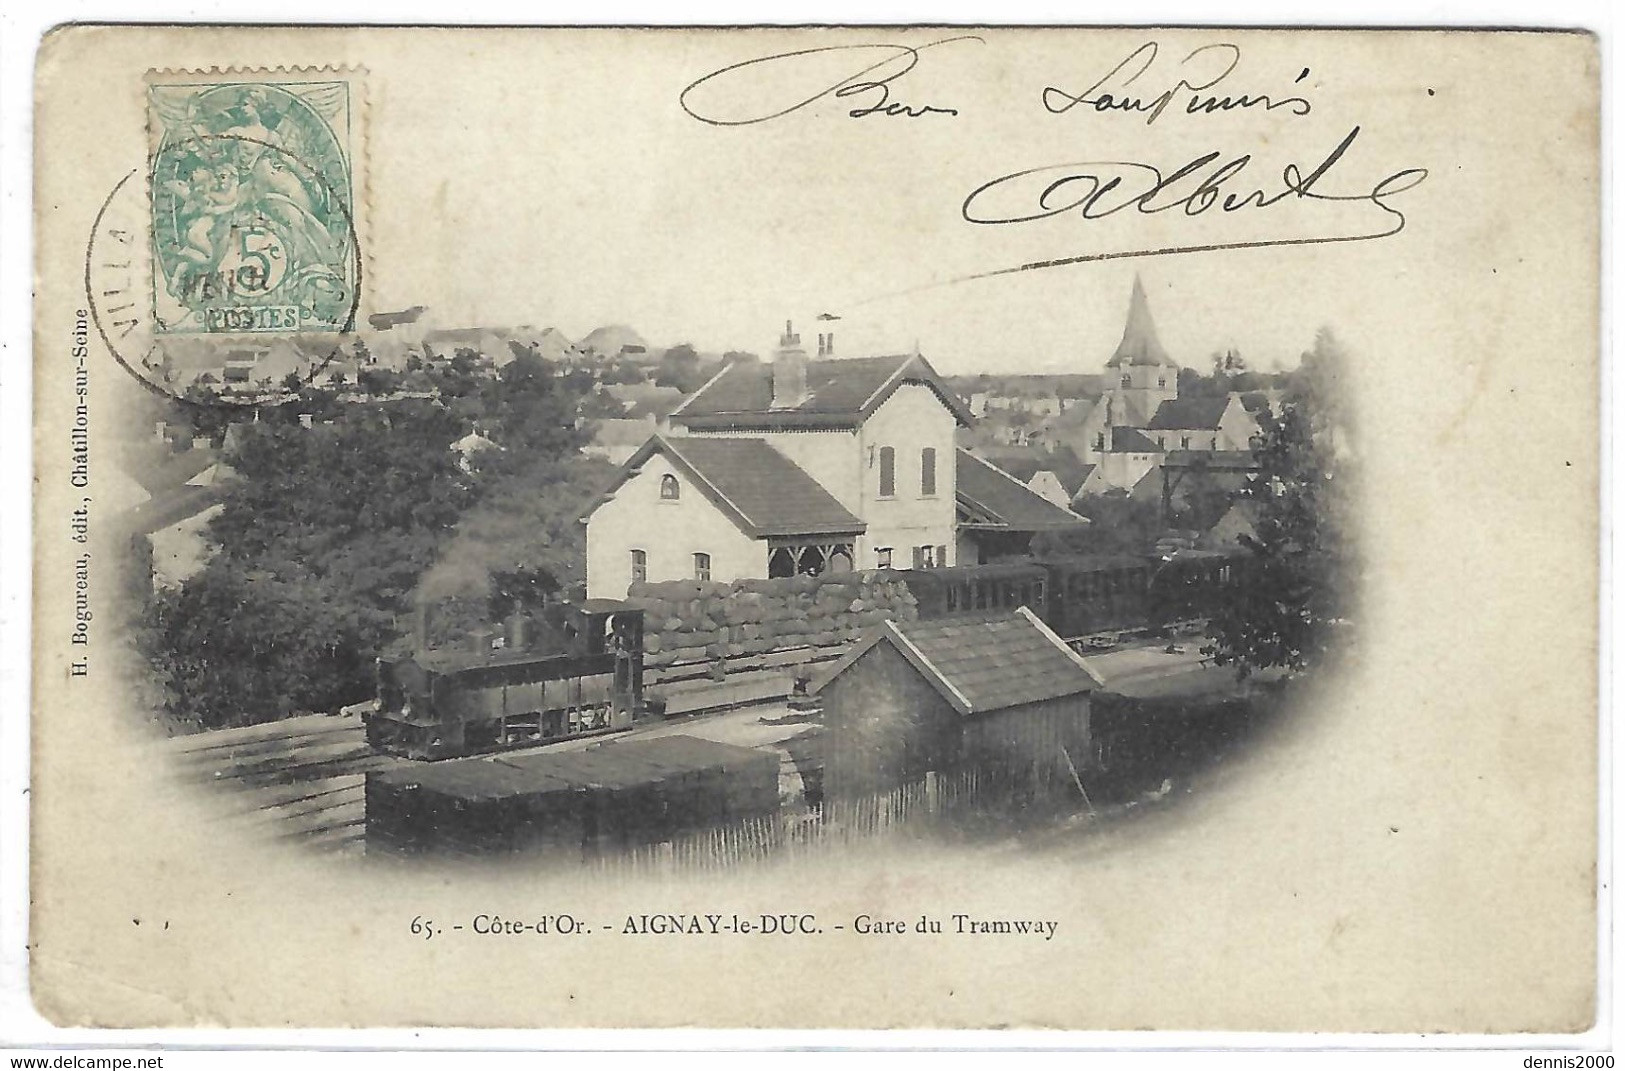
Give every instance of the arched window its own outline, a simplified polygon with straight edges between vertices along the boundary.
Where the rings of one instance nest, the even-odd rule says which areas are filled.
[[[694,576],[696,580],[705,581],[711,579],[711,556],[707,553],[697,552],[693,555],[694,569]]]
[[[662,500],[674,501],[680,498],[680,487],[676,475],[666,474],[661,477],[660,486],[660,496]]]

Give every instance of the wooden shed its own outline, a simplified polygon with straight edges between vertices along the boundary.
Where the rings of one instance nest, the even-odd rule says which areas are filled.
[[[777,812],[779,759],[775,753],[684,736],[609,742],[571,751],[548,750],[418,764],[367,773],[366,818],[369,848],[446,851],[459,854],[532,851],[571,861],[666,840],[691,832]]]
[[[995,619],[888,622],[812,684],[811,691],[822,699],[825,749],[823,795],[826,802],[853,802],[925,780],[969,786],[968,801],[977,805],[1029,805],[1043,799],[1080,798],[1078,771],[1090,753],[1090,695],[1102,682],[1033,612],[1024,607]]]

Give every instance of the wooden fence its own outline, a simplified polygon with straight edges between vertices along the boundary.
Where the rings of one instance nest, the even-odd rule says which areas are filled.
[[[602,873],[631,874],[652,871],[721,871],[749,862],[808,854],[833,846],[881,838],[899,833],[904,827],[921,828],[978,802],[982,779],[978,770],[968,769],[945,774],[930,771],[924,779],[907,783],[889,791],[855,799],[827,803],[819,810],[758,816],[676,837],[667,841],[599,855],[589,862],[590,868]]]

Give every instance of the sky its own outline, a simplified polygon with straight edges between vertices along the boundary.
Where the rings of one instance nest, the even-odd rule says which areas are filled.
[[[691,34],[680,40],[637,31],[564,38],[546,64],[505,50],[497,37],[459,51],[418,37],[368,74],[365,112],[363,237],[370,283],[363,312],[426,304],[435,323],[552,325],[577,338],[605,322],[630,324],[653,344],[770,352],[787,318],[812,339],[814,314],[837,313],[837,352],[846,356],[919,349],[943,372],[1098,372],[1118,340],[1134,274],[1143,277],[1164,343],[1179,362],[1205,368],[1213,351],[1235,346],[1258,368],[1292,366],[1323,323],[1360,343],[1367,329],[1387,326],[1375,312],[1415,297],[1415,281],[1394,266],[1430,255],[1429,215],[1449,210],[1450,187],[1437,173],[1386,202],[1407,217],[1404,233],[1377,240],[1110,259],[966,280],[1028,262],[1186,246],[1327,237],[1387,230],[1398,217],[1369,201],[1340,203],[1288,197],[1264,210],[1120,212],[1092,221],[1076,210],[1022,223],[971,223],[963,217],[1029,214],[1049,181],[1070,175],[1055,203],[1088,192],[1080,175],[1121,176],[1120,193],[1211,152],[1218,155],[1179,189],[1187,194],[1219,164],[1247,156],[1222,192],[1281,192],[1283,167],[1312,171],[1356,127],[1359,133],[1316,190],[1361,197],[1389,175],[1440,163],[1414,146],[1448,141],[1448,129],[1418,133],[1430,113],[1424,79],[1372,85],[1352,35],[1324,69],[1300,39],[1138,31],[1074,35],[1013,32],[924,48],[886,89],[890,102],[945,109],[917,116],[847,114],[878,99],[878,89],[845,101],[826,97],[759,123],[716,125],[777,111],[880,61],[870,79],[901,71],[903,53],[867,45],[924,45],[962,32],[869,30],[801,37]],[[1160,50],[1125,96],[1207,79],[1235,62],[1220,88],[1310,104],[1192,116],[1173,106],[1148,124],[1143,114],[1045,107],[1046,87],[1082,95],[1124,61],[1137,68],[1154,38]],[[703,75],[757,58],[812,48],[824,51],[740,67],[681,94]],[[1000,177],[1040,168],[1038,174],[996,185],[967,208],[970,192]]]

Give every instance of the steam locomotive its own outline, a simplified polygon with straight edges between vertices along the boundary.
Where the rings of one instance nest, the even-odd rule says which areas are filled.
[[[499,639],[479,634],[464,648],[422,651],[396,660],[380,659],[377,665],[378,704],[365,720],[369,744],[377,750],[417,759],[449,758],[605,733],[627,727],[640,714],[643,697],[643,611],[619,600],[596,599],[545,606],[540,616],[512,615]]]

